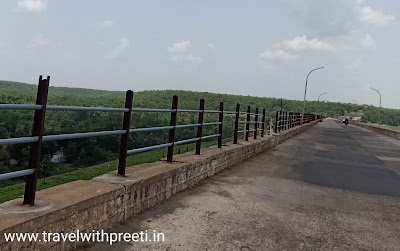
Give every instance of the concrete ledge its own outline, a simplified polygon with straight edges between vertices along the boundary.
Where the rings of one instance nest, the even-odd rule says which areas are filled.
[[[398,139],[400,139],[400,132],[384,128],[371,125],[364,123],[356,122],[352,122],[352,124],[353,124],[360,127],[371,130],[375,132]]]
[[[174,163],[168,163],[164,161],[139,165],[127,168],[125,177],[117,176],[115,171],[97,177],[90,181],[77,181],[40,191],[37,194],[38,206],[32,207],[21,206],[23,202],[19,199],[0,204],[0,216],[2,220],[0,224],[0,250],[70,250],[75,248],[77,243],[62,242],[58,243],[30,242],[4,242],[3,233],[21,233],[49,231],[61,233],[74,232],[78,229],[82,232],[89,232],[96,230],[106,229],[119,224],[139,213],[167,199],[177,193],[190,187],[222,170],[250,157],[271,148],[296,135],[319,122],[315,121],[308,124],[279,133],[254,140],[243,141],[238,144],[228,144],[221,149],[212,147],[202,149],[201,155],[196,155],[191,152],[174,156]]]

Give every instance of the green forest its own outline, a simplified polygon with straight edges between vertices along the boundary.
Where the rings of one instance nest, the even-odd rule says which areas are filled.
[[[44,143],[42,153],[42,167],[41,178],[64,173],[116,159],[119,146],[119,136],[106,136],[91,138],[48,142]],[[246,111],[247,106],[251,106],[253,113],[256,106],[261,110],[265,108],[269,118],[273,120],[275,112],[280,109],[281,101],[277,98],[270,98],[174,90],[158,90],[134,92],[133,106],[141,108],[170,108],[173,94],[179,97],[178,108],[183,109],[199,109],[199,99],[205,99],[205,109],[210,110],[218,110],[219,102],[223,101],[225,110],[234,111],[237,103],[241,103],[241,111]],[[45,135],[111,130],[119,130],[122,126],[123,112],[59,111],[46,111]],[[77,88],[49,87],[48,105],[79,106],[124,107],[125,97],[125,92],[97,90]],[[374,123],[378,122],[378,109],[374,106],[326,102],[309,101],[306,105],[306,112],[332,117],[343,115],[348,112],[363,112],[362,120]],[[34,111],[0,111],[0,138],[10,138],[31,136]],[[35,104],[37,86],[18,82],[0,81],[0,103],[7,104]],[[29,152],[29,144],[0,146],[0,173],[26,169]],[[170,113],[152,112],[134,112],[132,116],[131,127],[136,128],[163,126],[169,125]],[[130,134],[129,149],[164,143],[168,137],[168,131],[156,131],[152,132]],[[387,125],[400,126],[400,110],[383,108],[381,112],[382,122]],[[197,127],[176,129],[176,141],[196,137]],[[184,124],[197,123],[198,113],[178,113],[177,124]],[[302,101],[290,100],[283,100],[283,111],[300,112],[303,105]],[[234,117],[226,115],[224,119],[223,138],[229,138],[233,136]],[[66,157],[66,163],[54,163],[50,161],[53,155],[61,149]],[[217,133],[217,126],[204,126],[203,135],[210,135]],[[205,122],[217,122],[218,114],[205,114]],[[0,182],[0,188],[23,180],[10,180]]]

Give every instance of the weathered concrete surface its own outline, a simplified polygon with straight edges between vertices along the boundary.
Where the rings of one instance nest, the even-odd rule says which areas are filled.
[[[112,250],[357,250],[400,250],[400,176],[394,172],[400,169],[400,141],[353,126],[346,126],[333,120],[325,120],[302,134],[281,144],[270,151],[261,153],[226,170],[201,183],[197,187],[178,194],[161,205],[141,214],[110,231],[115,232],[138,232],[142,230],[157,230],[164,233],[166,241],[162,243],[119,243],[112,246]],[[97,244],[81,249],[93,251],[111,250],[108,244]]]
[[[359,122],[351,122],[352,124],[368,129],[385,135],[388,136],[398,139],[400,139],[400,132],[398,131],[392,130],[385,128],[380,127],[368,124]]]
[[[0,218],[5,220],[0,223],[0,250],[69,250],[76,247],[76,243],[66,242],[53,243],[37,242],[33,243],[25,242],[6,242],[3,237],[3,233],[23,233],[48,231],[60,233],[66,233],[75,232],[78,228],[80,232],[105,229],[117,225],[139,213],[152,207],[179,192],[194,186],[200,181],[217,173],[222,170],[265,150],[270,148],[318,123],[317,121],[289,130],[276,135],[240,143],[236,145],[228,144],[221,149],[214,147],[203,149],[200,156],[189,153],[179,156],[175,156],[174,163],[159,162],[135,166],[127,168],[126,177],[118,177],[115,172],[100,176],[90,181],[77,181],[37,192],[37,197],[41,204],[39,208],[33,207],[23,207],[21,201],[17,200],[0,205]]]
[[[81,180],[43,190],[37,193],[36,198],[39,202],[39,207],[22,206],[22,200],[19,199],[0,204],[0,250],[60,250],[69,247],[75,246],[75,243],[62,243],[16,242],[5,242],[3,233],[42,233],[43,231],[64,232],[80,229],[85,230],[90,229],[109,228],[123,221],[123,216],[121,204],[124,192],[123,188],[117,185],[109,184],[103,184]]]

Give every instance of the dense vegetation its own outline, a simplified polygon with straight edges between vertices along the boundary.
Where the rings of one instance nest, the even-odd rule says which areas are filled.
[[[45,143],[43,149],[42,176],[50,176],[109,161],[117,158],[120,137],[110,136],[75,140],[67,140]],[[224,102],[225,110],[235,111],[236,103],[240,103],[242,112],[246,110],[246,106],[266,108],[269,116],[273,117],[274,112],[280,109],[280,99],[184,91],[167,90],[163,91],[143,91],[134,93],[134,107],[161,108],[170,108],[172,95],[177,95],[179,99],[179,107],[183,109],[198,109],[200,99],[205,98],[206,109],[218,110],[220,100]],[[46,116],[45,135],[121,129],[122,124],[122,113],[105,112],[84,112],[48,111]],[[76,88],[50,87],[48,101],[50,105],[83,106],[124,107],[125,92],[95,90]],[[371,106],[339,103],[321,102],[307,102],[306,112],[320,114],[333,117],[350,112],[363,111],[363,121],[378,122],[378,108]],[[0,111],[0,138],[30,136],[33,118],[33,111]],[[28,84],[5,81],[0,81],[0,103],[21,104],[31,104],[35,102],[37,86]],[[26,169],[29,150],[29,144],[0,146],[0,173]],[[169,125],[169,113],[143,113],[135,112],[132,116],[132,127],[137,128],[159,126]],[[129,149],[163,143],[167,138],[167,131],[157,131],[153,132],[130,134]],[[389,125],[396,126],[400,125],[400,111],[393,109],[381,109],[382,122]],[[183,113],[178,115],[178,124],[197,123],[197,113]],[[176,136],[177,140],[195,137],[197,128],[183,128],[178,130]],[[283,110],[290,111],[301,111],[302,102],[293,100],[283,100]],[[226,116],[224,126],[224,138],[231,137],[233,132],[233,116]],[[67,158],[67,162],[58,164],[49,161],[54,153],[62,148]],[[216,126],[206,126],[204,130],[204,135],[216,134]],[[206,123],[217,121],[217,114],[208,114],[205,118]],[[10,185],[12,181],[3,181],[0,186]]]

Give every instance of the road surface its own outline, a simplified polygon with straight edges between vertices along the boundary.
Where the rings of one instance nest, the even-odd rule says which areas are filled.
[[[351,125],[347,126],[332,119],[327,119],[298,136],[287,141],[272,150],[259,154],[200,183],[196,188],[187,190],[178,194],[167,201],[113,229],[109,232],[139,232],[143,230],[156,230],[164,233],[165,242],[150,242],[144,243],[132,242],[115,244],[111,247],[103,243],[82,247],[82,250],[259,250],[400,250],[400,141]]]

